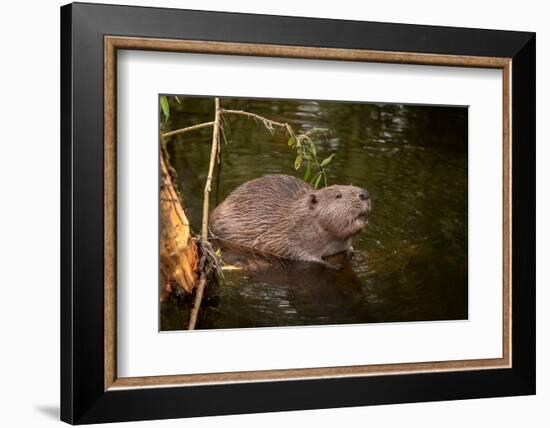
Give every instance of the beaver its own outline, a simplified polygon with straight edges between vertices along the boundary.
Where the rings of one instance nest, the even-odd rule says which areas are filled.
[[[261,177],[244,183],[231,192],[229,196],[213,210],[209,223],[209,229],[214,238],[282,258],[296,260],[321,263],[333,267],[322,258],[342,252],[352,252],[352,238],[364,229],[368,222],[367,216],[371,208],[371,200],[368,190],[349,185],[334,185],[319,189],[315,189],[303,181],[291,176],[276,174]]]

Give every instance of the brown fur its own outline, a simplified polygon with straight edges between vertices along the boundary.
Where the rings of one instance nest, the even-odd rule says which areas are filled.
[[[325,263],[321,258],[351,249],[352,238],[366,226],[371,204],[366,190],[354,186],[336,185],[316,190],[306,183],[294,177],[285,175],[269,175],[247,182],[238,187],[212,212],[209,225],[212,235],[216,238],[269,254],[284,258]]]

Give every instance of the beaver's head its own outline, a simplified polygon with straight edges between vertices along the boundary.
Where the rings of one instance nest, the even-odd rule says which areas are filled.
[[[365,189],[349,185],[334,185],[313,191],[308,193],[308,206],[311,213],[319,222],[322,227],[332,235],[341,239],[346,239],[354,236],[360,232],[368,223],[368,214],[372,206],[369,192]]]

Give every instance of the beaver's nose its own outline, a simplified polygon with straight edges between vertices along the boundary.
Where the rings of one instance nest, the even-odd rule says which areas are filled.
[[[370,198],[370,194],[366,189],[362,189],[359,195],[360,199],[363,200],[368,200]]]

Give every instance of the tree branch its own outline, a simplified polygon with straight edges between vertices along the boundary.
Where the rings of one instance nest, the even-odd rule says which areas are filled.
[[[201,234],[201,241],[205,244],[208,240],[209,199],[211,189],[211,185],[214,168],[217,158],[217,154],[219,150],[219,136],[221,111],[219,98],[215,97],[215,118],[213,125],[212,145],[211,150],[208,174],[204,189],[203,210]],[[203,296],[207,278],[207,273],[204,269],[201,270],[199,283],[197,287],[194,305],[191,312],[188,330],[194,330]],[[203,249],[206,245],[202,245]],[[205,257],[204,253],[201,257]]]
[[[182,128],[167,132],[163,134],[162,135],[163,138],[169,137],[180,134],[188,132],[197,130],[214,125],[214,124],[213,120],[212,122],[207,122],[194,125],[188,127]]]
[[[294,136],[294,133],[291,127],[288,123],[277,122],[266,118],[257,114],[239,110],[221,109],[221,114],[230,114],[241,115],[245,116],[261,121],[267,129],[271,132],[273,132],[273,127],[280,127],[285,129],[289,136]]]
[[[208,174],[204,189],[203,212],[202,220],[201,239],[208,240],[208,228],[209,206],[209,196],[211,189],[211,185],[214,168],[216,162],[219,146],[220,113],[221,113],[219,98],[215,97],[215,116],[212,140],[212,144]]]

